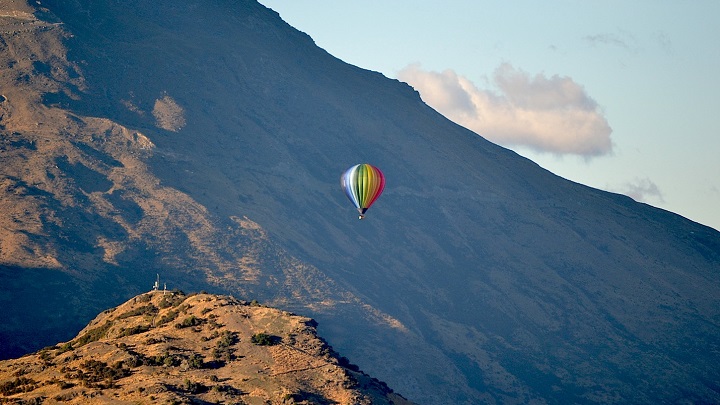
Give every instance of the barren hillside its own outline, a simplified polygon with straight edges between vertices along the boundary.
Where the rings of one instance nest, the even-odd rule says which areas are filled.
[[[314,320],[225,296],[202,294],[187,296],[180,292],[157,291],[140,295],[121,305],[101,313],[71,341],[60,343],[19,359],[0,361],[0,402],[23,403],[67,403],[88,404],[187,403],[242,404],[411,404],[401,396],[392,392],[385,384],[363,373],[345,358],[340,356],[317,335]]]

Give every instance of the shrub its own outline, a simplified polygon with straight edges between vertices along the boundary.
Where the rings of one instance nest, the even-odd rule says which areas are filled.
[[[275,345],[280,343],[281,339],[280,337],[272,335],[265,333],[257,333],[251,337],[251,342],[257,345],[262,346],[270,346]]]
[[[73,377],[81,380],[84,386],[91,388],[111,388],[115,386],[115,381],[119,379],[130,375],[130,369],[125,366],[123,362],[117,362],[110,366],[104,362],[96,360],[87,360],[79,366],[85,371],[76,373]]]
[[[187,296],[181,291],[175,290],[172,294],[167,296],[163,296],[162,300],[159,302],[158,306],[162,309],[172,307],[176,307],[186,300]]]
[[[50,363],[51,358],[52,358],[50,353],[48,350],[44,349],[39,352],[39,357],[45,364]]]
[[[152,294],[144,294],[137,297],[137,302],[143,303],[150,302],[152,298]]]
[[[159,339],[153,337],[149,337],[151,338],[146,339],[145,344],[148,345],[152,345],[160,343],[164,342],[163,341]]]
[[[14,380],[10,381],[0,384],[0,394],[7,396],[12,395],[23,392],[30,392],[37,388],[36,381],[29,378],[23,377],[19,377]]]
[[[66,352],[74,350],[73,345],[72,347],[72,342],[68,342],[66,343],[65,343],[59,347],[58,355]]]
[[[237,337],[237,333],[231,332],[226,330],[219,334],[218,333],[219,340],[217,344],[218,347],[227,347],[231,346],[239,341]]]
[[[171,310],[159,320],[157,321],[155,326],[161,326],[174,320],[178,317],[179,313],[177,310]]]
[[[202,393],[207,391],[208,389],[204,384],[197,382],[192,382],[191,380],[187,379],[186,378],[183,385],[183,389],[188,392],[193,394],[197,394]]]
[[[144,364],[152,366],[160,366],[175,367],[181,364],[182,360],[179,356],[173,355],[168,352],[163,353],[165,354],[155,356],[150,358],[144,358],[143,361]]]
[[[179,329],[195,326],[197,326],[202,324],[206,321],[204,319],[195,317],[196,316],[192,315],[183,320],[182,323],[178,324],[174,326]]]
[[[143,356],[139,355],[134,355],[126,359],[125,363],[128,367],[133,368],[135,368],[143,365]]]
[[[152,304],[148,304],[134,309],[124,313],[118,316],[117,319],[123,319],[136,316],[143,315],[148,315],[153,316],[158,313],[158,308]]]
[[[90,330],[80,337],[75,341],[75,347],[79,347],[91,342],[97,341],[105,337],[108,331],[112,325],[112,322],[106,321],[102,326]]]
[[[220,323],[215,319],[219,318],[215,315],[214,314],[210,314],[208,324],[209,322],[209,327],[211,330],[214,329],[220,328],[224,326],[225,325]]]
[[[201,341],[205,342],[216,338],[219,337],[219,333],[216,329],[210,336],[207,336],[201,337]]]
[[[196,353],[193,353],[188,359],[188,367],[191,369],[200,369],[204,368],[205,365],[202,356]]]
[[[119,337],[122,337],[129,336],[137,334],[144,333],[150,330],[150,326],[148,325],[139,325],[129,328],[122,328],[119,332]]]
[[[238,396],[248,394],[232,386],[228,385],[217,385],[213,387],[213,391],[225,393],[230,396]]]
[[[168,367],[178,366],[181,362],[177,357],[169,355],[166,355],[163,359],[162,364]]]
[[[216,344],[216,346],[213,350],[212,354],[214,359],[222,359],[226,361],[231,361],[235,359],[234,353],[234,349],[231,348],[231,346],[238,342],[237,333],[228,331],[224,331],[216,336],[220,338],[219,339]]]

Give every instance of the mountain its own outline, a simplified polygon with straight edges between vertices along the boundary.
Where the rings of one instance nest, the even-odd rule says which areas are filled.
[[[310,37],[283,23],[278,14],[251,0],[176,1],[46,0],[40,2],[0,1],[0,278],[3,321],[0,325],[1,356],[15,357],[70,338],[100,311],[147,290],[158,273],[175,289],[230,294],[317,319],[320,334],[364,370],[421,404],[720,402],[720,232],[669,212],[566,180],[448,120],[423,103],[417,93],[406,84],[345,63],[316,46]],[[362,222],[339,187],[339,175],[351,165],[364,162],[380,167],[387,179],[385,191]]]
[[[133,298],[124,304],[101,313],[73,339],[16,360],[0,361],[0,394],[8,400],[23,403],[40,403],[47,400],[63,403],[139,403],[149,400],[153,403],[234,404],[270,403],[275,404],[412,404],[379,381],[368,376],[335,352],[317,335],[314,320],[226,296],[200,294],[188,296],[181,292],[154,291]]]

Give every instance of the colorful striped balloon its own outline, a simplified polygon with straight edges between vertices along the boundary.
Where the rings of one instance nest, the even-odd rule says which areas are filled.
[[[369,164],[358,164],[348,169],[341,177],[341,186],[350,200],[355,206],[360,214],[358,219],[363,219],[366,211],[377,199],[383,191],[385,184],[385,179],[383,173],[377,168]]]

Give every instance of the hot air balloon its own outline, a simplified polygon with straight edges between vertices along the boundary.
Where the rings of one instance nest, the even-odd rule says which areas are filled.
[[[377,199],[383,191],[385,184],[385,179],[383,173],[377,168],[369,164],[358,164],[348,169],[341,177],[341,186],[350,200],[355,206],[360,214],[358,219],[363,219],[366,211]]]

